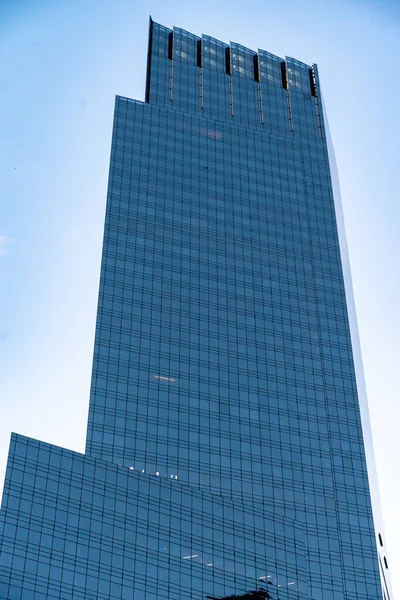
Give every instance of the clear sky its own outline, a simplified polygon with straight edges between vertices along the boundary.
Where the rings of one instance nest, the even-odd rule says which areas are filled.
[[[400,598],[400,411],[398,373],[400,366],[400,244],[399,124],[400,0],[301,0],[240,2],[221,0],[140,0],[0,0],[0,133],[0,479],[2,483],[11,430],[82,452],[84,448],[114,98],[116,94],[144,100],[144,91],[149,13],[158,22],[268,51],[318,65],[338,165],[376,457],[394,595]]]

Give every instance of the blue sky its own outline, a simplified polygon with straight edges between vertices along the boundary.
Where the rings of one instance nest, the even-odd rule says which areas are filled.
[[[0,58],[3,66],[0,87],[0,312],[0,479],[5,466],[10,430],[82,451],[84,447],[113,109],[115,93],[144,100],[148,16],[168,26],[177,25],[198,34],[206,33],[221,39],[318,64],[338,165],[358,319],[387,540],[389,565],[400,565],[400,443],[397,431],[400,420],[400,405],[398,401],[400,269],[398,147],[400,82],[397,74],[400,55],[400,1],[378,0],[294,0],[245,4],[237,1],[204,0],[200,3],[153,0],[0,0]],[[393,591],[400,596],[400,575],[392,568]]]

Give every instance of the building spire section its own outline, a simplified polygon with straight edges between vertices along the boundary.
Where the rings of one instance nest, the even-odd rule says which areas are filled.
[[[263,50],[254,51],[235,43],[226,44],[207,35],[199,37],[179,28],[171,30],[151,21],[150,28],[149,55],[156,57],[154,71],[148,69],[146,101],[162,106],[168,106],[186,113],[201,115],[218,120],[226,120],[237,125],[254,128],[269,134],[288,135],[295,133],[297,120],[297,134],[304,135],[304,120],[297,116],[306,110],[309,114],[307,135],[323,138],[318,100],[308,106],[308,96],[317,97],[317,86],[312,67],[291,58],[283,59]],[[157,40],[153,46],[153,38]]]

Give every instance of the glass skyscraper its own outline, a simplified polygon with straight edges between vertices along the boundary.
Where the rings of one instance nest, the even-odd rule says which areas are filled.
[[[13,433],[0,518],[0,597],[8,600],[83,599],[124,600],[236,599],[307,600],[387,600],[391,597],[382,531],[374,526],[359,397],[348,312],[325,123],[317,67],[205,36],[199,37],[178,28],[170,30],[150,20],[146,102],[116,97],[86,451],[83,455]]]

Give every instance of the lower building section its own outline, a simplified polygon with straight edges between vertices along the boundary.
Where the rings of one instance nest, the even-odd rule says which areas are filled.
[[[18,435],[12,435],[0,521],[1,564],[0,571],[0,598],[10,600],[78,599],[159,600],[247,599],[268,598],[275,600],[307,598],[309,577],[302,524],[271,514],[260,504],[247,505],[203,492],[170,480],[116,465]]]

